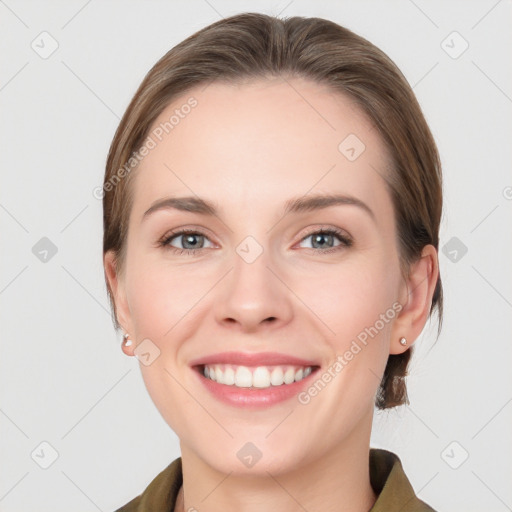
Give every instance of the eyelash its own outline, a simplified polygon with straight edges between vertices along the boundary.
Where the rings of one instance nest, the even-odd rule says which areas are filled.
[[[178,255],[187,255],[194,256],[205,248],[195,249],[181,249],[169,245],[170,241],[179,236],[189,234],[193,234],[203,236],[207,238],[205,234],[197,230],[189,229],[185,229],[181,230],[168,232],[158,243],[157,245]],[[335,252],[344,247],[349,249],[353,244],[353,240],[347,236],[342,231],[335,228],[322,228],[311,232],[303,237],[300,241],[301,242],[313,235],[321,234],[324,235],[332,235],[338,238],[341,243],[340,245],[327,249],[321,250],[323,249],[308,248],[316,252],[329,253]]]

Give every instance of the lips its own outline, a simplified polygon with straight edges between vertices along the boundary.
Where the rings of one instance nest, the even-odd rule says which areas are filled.
[[[273,352],[245,353],[233,351],[213,354],[196,359],[189,363],[200,382],[214,397],[227,404],[238,407],[258,408],[271,406],[286,400],[293,399],[308,383],[321,366],[318,361]]]

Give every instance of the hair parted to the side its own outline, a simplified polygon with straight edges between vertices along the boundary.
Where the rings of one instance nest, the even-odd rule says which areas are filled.
[[[132,203],[131,184],[136,168],[110,186],[118,173],[146,139],[154,121],[173,99],[196,86],[213,82],[239,83],[252,79],[279,77],[295,77],[308,79],[350,96],[376,127],[388,150],[392,165],[385,177],[394,207],[401,270],[404,277],[408,275],[410,265],[419,259],[424,245],[431,244],[438,250],[440,224],[442,212],[442,179],[440,159],[433,137],[413,92],[403,75],[390,58],[370,42],[336,23],[320,18],[291,17],[282,19],[258,13],[244,13],[218,21],[200,30],[167,52],[146,75],[130,103],[115,134],[108,155],[104,180],[103,213],[104,235],[102,252],[115,251],[117,271],[122,273],[125,255],[128,223]],[[376,398],[376,407],[384,409],[408,403],[405,379],[412,347],[401,354],[390,355]],[[443,316],[443,295],[440,275],[435,288],[429,318],[437,307],[439,337]],[[107,280],[107,289],[112,308],[114,324],[119,327],[112,293]]]

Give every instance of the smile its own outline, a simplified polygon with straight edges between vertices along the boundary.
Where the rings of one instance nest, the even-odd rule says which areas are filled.
[[[203,366],[202,370],[204,377],[223,385],[232,386],[240,388],[257,388],[261,389],[268,388],[272,386],[285,386],[302,380],[312,373],[312,366],[287,366],[283,365],[275,366],[262,366],[252,367],[236,365],[222,364],[209,364]]]

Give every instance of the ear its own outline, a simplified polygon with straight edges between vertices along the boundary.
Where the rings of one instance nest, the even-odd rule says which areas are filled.
[[[110,250],[104,256],[104,265],[105,275],[110,288],[116,311],[116,318],[118,323],[125,333],[129,334],[133,332],[130,312],[126,295],[125,285],[123,276],[118,267],[116,255],[114,251]],[[123,344],[121,349],[128,355],[133,355],[134,343],[128,347]]]
[[[411,266],[409,278],[402,284],[400,294],[400,302],[403,306],[393,326],[390,348],[390,354],[400,354],[406,351],[418,337],[421,333],[426,323],[429,314],[433,296],[439,273],[439,268],[437,251],[433,245],[428,245],[423,248],[420,258]],[[404,336],[407,340],[407,345],[403,346],[398,341]]]

